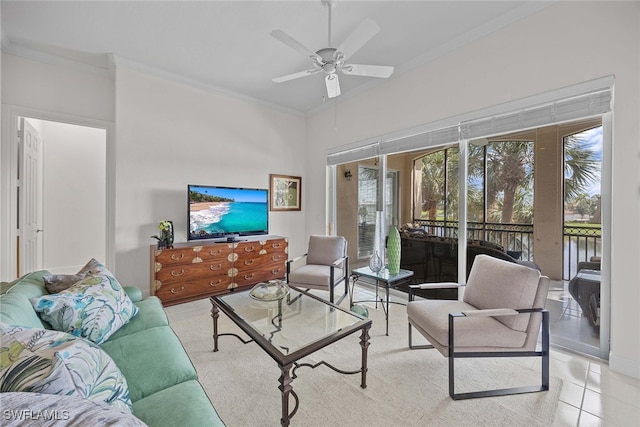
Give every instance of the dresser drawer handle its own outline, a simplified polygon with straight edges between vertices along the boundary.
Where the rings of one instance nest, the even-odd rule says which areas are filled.
[[[247,252],[252,252],[256,249],[255,248],[252,244],[252,246],[248,246],[244,248],[244,251]]]
[[[274,255],[271,257],[272,261],[278,261],[284,258],[284,256],[282,255]]]
[[[279,243],[273,243],[272,246],[272,248],[280,248],[281,244]]]
[[[281,270],[279,269],[273,269],[275,270],[271,270],[271,273],[274,275],[280,273]]]
[[[252,260],[245,260],[244,263],[245,266],[249,266],[254,264],[255,260],[251,259]]]
[[[220,280],[222,279],[218,279],[216,282],[212,281],[209,282],[210,286],[214,287],[220,285],[222,281]]]
[[[222,250],[221,249],[217,249],[214,253],[214,250],[210,250],[209,253],[209,254],[213,256],[214,255],[218,255],[222,253]]]
[[[181,252],[180,254],[173,254],[169,257],[173,260],[176,261],[182,260],[180,259],[184,258],[184,253]]]
[[[185,272],[185,271],[186,270],[182,269],[178,271],[176,270],[171,271],[171,276],[176,277],[182,276]]]
[[[245,275],[244,274],[244,279],[252,279],[254,275],[253,274],[252,272],[251,274]]]
[[[211,265],[210,264],[209,269],[213,271],[221,269],[222,265],[223,264],[219,264],[215,265]]]
[[[184,291],[184,286],[181,286],[179,290],[176,291],[175,288],[173,288],[169,291],[173,294],[178,294]]]

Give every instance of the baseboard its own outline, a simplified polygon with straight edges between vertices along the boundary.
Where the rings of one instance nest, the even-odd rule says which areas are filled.
[[[612,371],[626,375],[635,378],[640,379],[640,363],[638,360],[634,360],[619,356],[616,355],[612,352],[610,352],[609,357],[609,366]]]

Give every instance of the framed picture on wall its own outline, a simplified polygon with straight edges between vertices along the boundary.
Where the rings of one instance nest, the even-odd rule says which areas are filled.
[[[301,177],[282,175],[270,174],[270,211],[301,211]]]

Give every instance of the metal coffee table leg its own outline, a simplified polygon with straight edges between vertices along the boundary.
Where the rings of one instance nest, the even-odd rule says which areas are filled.
[[[295,364],[291,363],[280,367],[282,374],[279,379],[280,384],[278,388],[281,392],[282,415],[281,422],[282,427],[289,426],[291,418],[294,416],[298,409],[299,403],[298,398],[291,384],[293,380],[291,374],[291,370]],[[294,397],[295,401],[295,405],[290,414],[289,409],[289,399],[290,395]]]

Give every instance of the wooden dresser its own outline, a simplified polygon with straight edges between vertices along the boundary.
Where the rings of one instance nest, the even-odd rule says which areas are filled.
[[[165,306],[190,301],[228,292],[233,290],[250,288],[257,283],[275,279],[283,279],[286,274],[286,262],[288,258],[288,239],[278,236],[249,236],[246,241],[230,243],[216,243],[204,241],[175,244],[173,249],[158,250],[155,246],[151,246],[151,294],[159,297]]]

